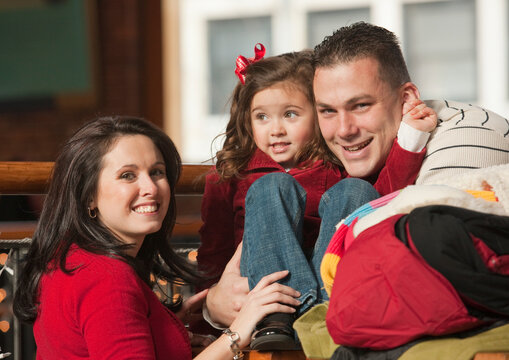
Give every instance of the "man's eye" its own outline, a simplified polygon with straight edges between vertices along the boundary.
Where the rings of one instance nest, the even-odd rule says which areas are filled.
[[[319,113],[326,115],[335,113],[336,112],[332,109],[324,108],[325,109],[321,109],[320,108]]]
[[[357,109],[362,110],[368,107],[369,107],[370,104],[368,103],[358,103],[360,104],[356,104],[355,107]]]

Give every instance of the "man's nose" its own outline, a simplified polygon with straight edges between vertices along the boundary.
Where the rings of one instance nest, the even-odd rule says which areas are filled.
[[[341,138],[349,138],[357,134],[358,132],[358,128],[356,125],[355,119],[349,114],[345,113],[340,113],[338,117],[338,124],[336,134]]]

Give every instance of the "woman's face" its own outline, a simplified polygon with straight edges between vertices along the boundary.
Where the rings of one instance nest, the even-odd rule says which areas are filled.
[[[127,135],[119,138],[102,160],[103,167],[98,178],[97,194],[89,206],[97,211],[97,219],[113,233],[126,243],[136,245],[128,254],[135,257],[146,235],[158,231],[161,227],[169,205],[171,190],[167,179],[165,163],[162,155],[151,139],[143,135]]]

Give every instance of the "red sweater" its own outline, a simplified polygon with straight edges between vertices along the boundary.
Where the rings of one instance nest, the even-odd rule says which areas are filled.
[[[34,325],[34,333],[37,346],[37,359],[66,359],[192,359],[191,349],[187,332],[180,320],[163,306],[153,292],[137,275],[132,267],[120,260],[94,254],[76,248],[67,256],[67,268],[80,267],[70,275],[65,274],[59,269],[43,276],[40,283],[39,312]]]
[[[199,268],[206,273],[214,277],[203,287],[207,287],[216,282],[233,254],[237,246],[242,240],[244,228],[245,206],[245,199],[248,189],[255,180],[269,173],[280,172],[285,172],[284,168],[263,152],[257,149],[247,166],[241,175],[241,179],[235,178],[225,182],[218,182],[219,178],[214,170],[207,176],[201,211],[203,224],[200,230],[201,242],[197,257]],[[287,172],[294,177],[307,192],[307,198],[303,228],[304,249],[313,247],[318,236],[321,220],[318,214],[318,208],[321,197],[325,191],[342,179],[349,176],[346,172],[335,167],[327,168],[322,161],[317,161],[310,167],[304,169],[294,168]],[[385,166],[376,176],[369,180],[382,196],[414,183],[425,155],[425,149],[418,153],[410,152],[401,148],[395,140]]]

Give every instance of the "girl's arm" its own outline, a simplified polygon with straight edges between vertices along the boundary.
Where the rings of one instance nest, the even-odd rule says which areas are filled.
[[[207,296],[204,312],[205,319],[214,327],[224,327],[230,325],[237,315],[244,303],[249,290],[247,279],[240,276],[240,268],[241,244],[236,252],[235,239],[233,201],[233,193],[230,182],[218,182],[219,178],[215,171],[207,176],[204,195],[202,203],[202,217],[204,224],[200,230],[201,238],[201,245],[198,252],[198,262],[200,270],[213,277],[205,283],[205,287],[211,287]]]
[[[224,182],[218,183],[219,177],[215,171],[207,176],[201,208],[201,215],[203,223],[200,231],[201,244],[197,254],[198,268],[211,278],[199,287],[206,288],[217,282],[231,257],[235,251],[233,200],[229,190],[229,182]]]

